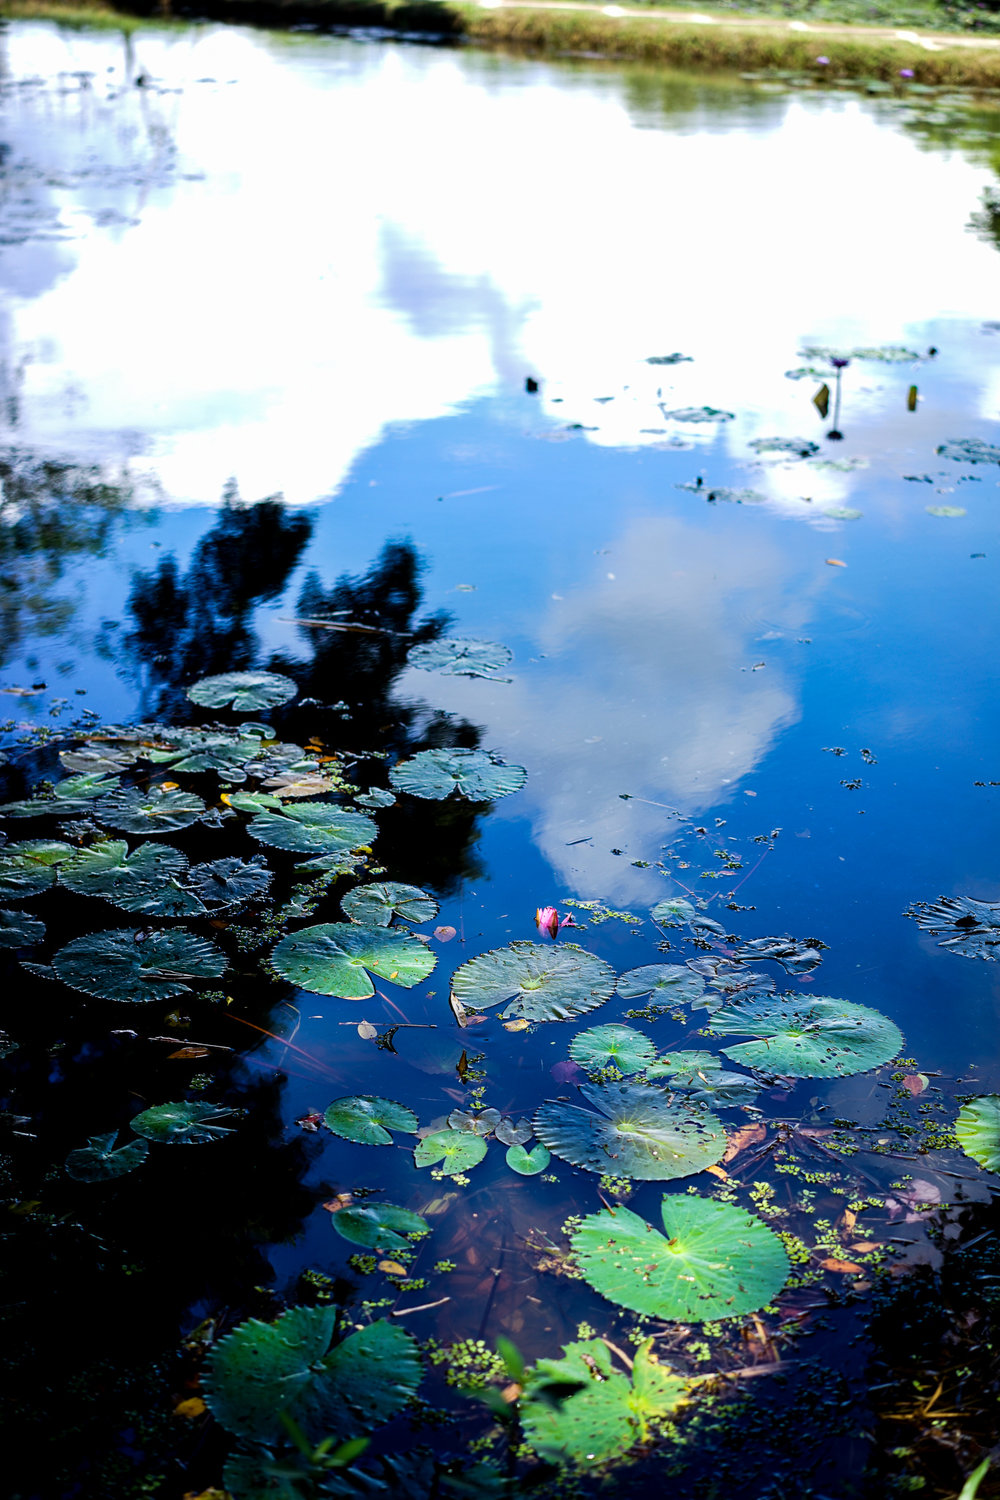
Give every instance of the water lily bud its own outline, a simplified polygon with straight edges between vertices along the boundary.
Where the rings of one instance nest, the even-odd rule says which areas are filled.
[[[539,931],[548,933],[550,937],[555,938],[559,929],[559,915],[557,909],[551,906],[536,909],[535,920]]]

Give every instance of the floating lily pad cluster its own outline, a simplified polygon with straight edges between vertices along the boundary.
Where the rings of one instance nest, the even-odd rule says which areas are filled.
[[[107,1182],[127,1174],[142,1166],[148,1155],[148,1142],[163,1144],[205,1144],[218,1141],[233,1132],[237,1111],[202,1100],[170,1102],[144,1109],[131,1120],[130,1127],[140,1139],[117,1145],[118,1131],[113,1131],[90,1137],[86,1146],[72,1150],[66,1158],[65,1169],[70,1177],[86,1183]]]

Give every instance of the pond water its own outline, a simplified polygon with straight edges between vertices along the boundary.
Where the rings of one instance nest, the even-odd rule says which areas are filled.
[[[653,963],[738,965],[738,942],[776,935],[821,942],[822,969],[762,963],[778,989],[870,1007],[900,1028],[905,1065],[821,1078],[762,1073],[759,1097],[720,1109],[729,1136],[748,1124],[785,1150],[783,1131],[858,1127],[859,1175],[830,1178],[831,1148],[815,1145],[804,1169],[826,1177],[781,1225],[807,1245],[813,1273],[749,1334],[642,1325],[682,1375],[785,1361],[827,1370],[845,1421],[793,1448],[801,1494],[864,1494],[875,1444],[864,1383],[881,1335],[859,1329],[890,1272],[941,1261],[938,1242],[966,1234],[964,1200],[987,1201],[992,1182],[949,1136],[961,1099],[1000,1091],[996,971],[903,915],[943,896],[996,902],[998,563],[1000,340],[997,259],[982,206],[1000,159],[1000,114],[943,93],[806,90],[566,59],[541,62],[367,36],[278,35],[223,27],[146,28],[129,37],[17,23],[2,32],[0,690],[5,695],[9,801],[60,770],[56,756],[100,725],[205,723],[184,690],[205,675],[265,669],[295,681],[296,703],[258,714],[288,741],[340,756],[350,782],[387,788],[387,767],[431,746],[477,748],[528,772],[523,788],[490,804],[408,798],[378,811],[372,868],[433,893],[441,910],[418,924],[438,962],[427,981],[352,1003],[268,977],[267,956],[284,927],[262,909],[215,923],[231,959],[225,997],[115,1006],[15,968],[7,1069],[21,1272],[45,1245],[85,1418],[36,1395],[55,1346],[26,1333],[24,1429],[52,1435],[52,1475],[17,1468],[17,1495],[195,1494],[219,1482],[225,1438],[199,1414],[173,1411],[196,1387],[207,1334],[300,1300],[335,1297],[361,1322],[428,1304],[398,1321],[421,1340],[512,1339],[527,1360],[557,1358],[582,1324],[623,1342],[635,1323],[582,1282],[560,1279],[564,1221],[617,1201],[658,1223],[660,1181],[608,1182],[556,1155],[540,1178],[512,1172],[496,1139],[465,1181],[431,1180],[404,1133],[380,1151],[313,1128],[333,1099],[364,1093],[396,1100],[437,1130],[452,1109],[487,1104],[516,1121],[585,1080],[567,1047],[589,1025],[626,1021],[666,1050],[705,1046],[711,1011],[613,996],[598,1015],[507,1029],[497,1008],[460,1027],[447,1001],[454,968],[509,943],[578,944],[620,973]],[[246,1108],[236,1139],[158,1155],[134,1175],[80,1186],[61,1171],[64,1154],[162,1101],[207,1099]],[[367,1188],[431,1223],[409,1280],[350,1262],[358,1247],[331,1232],[331,1199]],[[24,957],[47,965],[64,938],[134,922],[58,889],[33,902],[51,940]],[[408,665],[414,638],[498,641],[513,658],[476,677]],[[433,1364],[426,1399],[459,1411],[461,1444],[489,1431],[489,1413],[447,1385]],[[190,858],[261,852],[232,822],[185,833]],[[698,1489],[698,1441],[669,1438],[627,1470],[640,1489],[680,1452]],[[870,1249],[852,1252],[836,1193],[871,1198]],[[282,923],[342,922],[343,881]],[[767,1494],[751,1460],[730,1458],[729,1493]],[[655,925],[650,909],[667,898],[692,903],[696,925]],[[148,1395],[116,1416],[125,1367],[146,1369]],[[769,1209],[756,1165],[734,1191],[742,1208]],[[581,924],[553,940],[535,925],[547,905]],[[60,837],[54,825],[9,819],[7,838]],[[228,1471],[236,1499],[286,1490]],[[265,846],[285,901],[295,861]],[[143,1334],[107,1331],[114,1307],[132,1309]],[[210,1049],[168,1058],[162,1034]],[[185,787],[215,802],[222,787],[205,775]],[[86,819],[61,836],[92,844]],[[698,1194],[732,1191],[701,1173]]]

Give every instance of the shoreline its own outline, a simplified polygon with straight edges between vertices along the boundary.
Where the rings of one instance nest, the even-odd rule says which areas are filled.
[[[516,50],[522,54],[577,57],[661,64],[679,69],[798,74],[803,84],[850,80],[1000,90],[1000,36],[962,34],[755,16],[590,5],[569,0],[492,0],[484,5],[465,0],[161,0],[122,0],[119,4],[66,0],[6,0],[0,6],[0,20],[45,19],[68,25],[126,26],[205,21],[255,25],[279,29],[353,30],[375,28],[406,36]]]

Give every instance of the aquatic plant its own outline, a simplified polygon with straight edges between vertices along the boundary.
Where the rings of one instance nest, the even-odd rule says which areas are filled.
[[[375,986],[367,971],[404,988],[412,988],[433,972],[437,959],[434,953],[406,930],[377,926],[369,927],[351,922],[321,924],[288,934],[273,949],[270,960],[275,973],[308,991],[348,999],[366,999],[375,993]]]
[[[522,1017],[532,1021],[563,1020],[595,1009],[613,994],[615,978],[613,969],[604,961],[578,948],[554,947],[519,940],[502,949],[492,950],[462,964],[452,976],[452,993],[467,1010],[482,1010],[509,1001],[503,1013],[506,1018]]]
[[[492,801],[520,790],[528,777],[524,767],[504,763],[497,757],[477,749],[428,749],[396,764],[390,771],[390,780],[394,789],[427,800],[442,800],[455,795],[473,802]]]
[[[668,1180],[692,1175],[719,1161],[726,1149],[726,1136],[720,1121],[714,1114],[686,1104],[676,1104],[659,1089],[632,1084],[581,1086],[580,1093],[592,1109],[554,1100],[541,1105],[533,1120],[535,1134],[555,1155],[587,1170],[647,1180]]]
[[[497,642],[442,636],[436,640],[419,644],[411,648],[407,658],[407,665],[429,671],[438,670],[444,675],[478,677],[509,683],[511,679],[499,674],[513,660],[513,652],[506,646]]]
[[[795,1077],[832,1077],[867,1071],[888,1061],[900,1051],[903,1038],[898,1028],[886,1017],[868,1007],[830,997],[789,995],[749,999],[713,1015],[708,1029],[715,1035],[747,1035],[755,1039],[721,1049],[736,1062]]]

